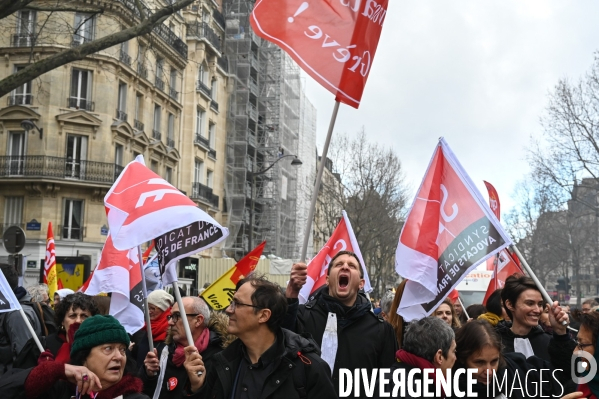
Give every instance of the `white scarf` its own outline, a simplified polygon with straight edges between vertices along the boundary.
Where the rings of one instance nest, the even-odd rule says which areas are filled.
[[[165,346],[161,354],[159,366],[160,367],[160,371],[157,382],[156,388],[152,399],[158,399],[161,391],[168,358],[169,353],[168,346]]]
[[[331,371],[332,376],[335,363],[336,355],[338,347],[337,322],[336,314],[329,312],[325,329],[322,340],[321,349],[321,358],[329,364]]]

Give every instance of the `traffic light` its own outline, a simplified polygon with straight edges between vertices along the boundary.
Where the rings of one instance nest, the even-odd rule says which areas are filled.
[[[567,293],[571,292],[572,288],[572,287],[568,278],[565,278],[566,291]]]

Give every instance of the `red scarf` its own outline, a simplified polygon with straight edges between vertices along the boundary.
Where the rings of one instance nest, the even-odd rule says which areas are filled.
[[[588,384],[579,384],[577,388],[577,391],[579,391],[583,393],[582,397],[584,398],[593,399],[597,399],[597,398],[591,390]]]
[[[210,332],[208,328],[204,328],[202,333],[195,342],[195,346],[200,354],[208,347],[209,342]],[[184,363],[185,357],[184,346],[178,343],[177,344],[172,360],[175,365],[179,367]]]
[[[396,357],[399,362],[403,362],[407,364],[415,367],[421,370],[426,369],[424,368],[430,369],[434,369],[435,367],[432,363],[425,359],[412,354],[402,349],[401,349],[396,352]],[[446,397],[443,389],[441,389],[442,393],[442,397],[444,398]]]
[[[167,317],[170,313],[170,309],[165,310],[156,320],[151,320],[151,326],[153,341],[156,342],[163,342],[166,338],[167,332],[168,326],[169,328]]]

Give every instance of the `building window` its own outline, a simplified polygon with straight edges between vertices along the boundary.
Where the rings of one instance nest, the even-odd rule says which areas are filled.
[[[218,82],[215,78],[211,83],[211,96],[212,100],[217,101],[218,101]]]
[[[69,134],[67,137],[66,160],[65,165],[66,168],[65,173],[65,178],[83,179],[85,176],[87,145],[87,136],[73,135]]]
[[[151,163],[150,168],[154,173],[159,174],[159,170],[158,161],[152,160],[151,159]]]
[[[120,82],[118,86],[117,110],[117,119],[123,121],[127,121],[126,107],[127,103],[127,83]]]
[[[9,158],[8,167],[8,175],[24,175],[25,153],[25,142],[26,136],[23,131],[18,131],[16,132],[9,132],[9,139],[8,154]]]
[[[198,74],[198,83],[202,83],[205,84],[206,82],[207,73],[206,72],[203,64],[202,63],[199,67]]]
[[[195,160],[194,171],[194,183],[200,183],[204,180],[202,180],[203,172],[203,163],[201,160],[197,159]]]
[[[205,112],[199,108],[197,109],[196,120],[196,134],[202,136],[204,136],[204,130]]]
[[[71,96],[68,104],[69,108],[84,109],[89,111],[93,111],[93,102],[91,101],[92,73],[91,71],[73,68],[71,80]]]
[[[91,14],[75,13],[75,21],[74,28],[73,45],[80,45],[93,40],[94,34],[94,23],[95,17]]]
[[[123,165],[123,146],[120,144],[116,144],[115,147],[115,164],[121,166]]]
[[[156,104],[155,105],[154,109],[153,126],[153,138],[159,140],[161,140],[161,106]]]
[[[17,14],[17,32],[15,36],[13,45],[16,47],[28,47],[32,45],[35,35],[36,15],[36,11],[30,10],[20,10]]]
[[[164,91],[164,83],[163,79],[164,73],[164,59],[157,59],[156,62],[155,84],[157,88],[163,91]]]
[[[9,98],[9,105],[32,105],[31,85],[31,81],[29,81],[20,86],[14,90]],[[15,73],[16,73],[23,69],[26,66],[15,66]]]
[[[144,129],[144,125],[142,121],[143,117],[143,105],[144,103],[142,94],[138,93],[136,96],[135,109],[135,115],[134,126],[136,130],[143,131]]]
[[[4,222],[4,226],[5,228],[11,225],[18,225],[22,224],[23,216],[23,207],[24,197],[10,196],[5,197]]]
[[[213,123],[209,123],[209,142],[210,148],[214,149],[215,147],[216,126],[214,123]]]
[[[167,182],[172,184],[172,168],[167,166],[166,168],[165,179]]]
[[[167,141],[167,146],[173,148],[175,147],[174,136],[174,116],[172,113],[168,113],[168,120]]]
[[[64,205],[64,220],[62,228],[62,239],[81,240],[83,235],[83,200],[76,200],[66,199]]]
[[[213,176],[214,174],[212,170],[207,170],[207,174],[206,185],[211,188],[213,188]]]

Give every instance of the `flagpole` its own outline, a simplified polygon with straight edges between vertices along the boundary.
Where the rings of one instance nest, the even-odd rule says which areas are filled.
[[[173,281],[172,284],[173,289],[176,300],[179,307],[179,310],[185,331],[186,337],[187,337],[188,345],[195,345],[190,329],[188,321],[180,293],[177,281]]]
[[[315,209],[323,173],[326,162],[327,155],[339,108],[340,102],[335,100],[335,104],[331,118],[327,135],[324,146],[320,164],[318,170],[313,193],[312,194],[311,203],[308,215],[304,237],[300,261],[303,263],[306,261],[307,251],[311,229],[315,211]]]
[[[152,330],[151,325],[151,321],[149,311],[149,306],[147,296],[146,280],[144,270],[143,254],[140,245],[137,246],[138,251],[139,263],[141,271],[142,287],[143,291],[144,311],[144,315],[146,326],[147,335],[149,344],[149,352],[153,352],[154,350]]]
[[[470,318],[463,303],[461,299],[458,294],[458,300],[462,308],[462,312],[464,313],[467,319],[471,319]]]
[[[45,350],[40,341],[32,326],[31,325],[29,320],[23,310],[20,306],[19,311],[32,336],[40,352],[44,352]]]
[[[541,293],[545,301],[551,305],[553,301],[546,291],[530,267],[515,244],[509,245],[516,254],[520,260],[522,265],[527,273],[533,280]],[[569,323],[563,320],[562,325],[566,325]]]

